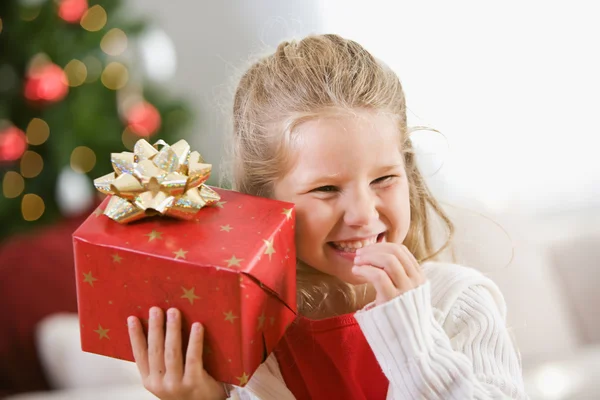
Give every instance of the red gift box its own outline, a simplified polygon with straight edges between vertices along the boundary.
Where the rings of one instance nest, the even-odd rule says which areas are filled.
[[[187,344],[191,323],[198,321],[205,326],[204,366],[216,380],[243,386],[272,350],[296,316],[296,283],[293,204],[246,195],[231,191],[214,189],[222,198],[216,205],[202,208],[190,221],[161,217],[146,218],[130,224],[120,224],[102,214],[109,198],[73,234],[82,349],[88,352],[133,361],[126,319],[133,314],[146,323],[150,306],[179,308],[183,317],[183,341]]]

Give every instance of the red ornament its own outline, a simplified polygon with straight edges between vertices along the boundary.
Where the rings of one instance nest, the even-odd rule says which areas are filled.
[[[66,75],[62,69],[56,64],[49,63],[44,65],[32,68],[29,72],[25,85],[25,97],[33,102],[48,103],[53,103],[62,100],[68,93],[68,80]]]
[[[27,148],[27,141],[25,133],[15,126],[10,126],[0,132],[0,162],[10,162],[18,160],[23,154]]]
[[[78,23],[88,8],[87,0],[62,0],[59,5],[58,14],[60,18],[69,23]]]
[[[139,136],[148,137],[155,133],[159,128],[161,124],[161,116],[155,107],[151,104],[147,102],[141,102],[131,107],[127,112],[126,119],[128,127],[131,131]]]

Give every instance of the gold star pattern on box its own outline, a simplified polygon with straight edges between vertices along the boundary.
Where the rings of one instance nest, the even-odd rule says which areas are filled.
[[[293,209],[283,209],[283,210],[282,214],[286,215],[286,219],[288,220],[291,219],[292,215]]]
[[[199,299],[201,298],[195,294],[194,291],[195,291],[195,287],[193,287],[190,289],[189,290],[183,287],[182,286],[182,291],[183,289],[184,293],[181,297],[189,300],[190,304],[194,305],[194,300]]]
[[[95,209],[94,214],[96,217],[100,217],[98,216],[103,215],[104,211],[103,209],[99,207],[100,208]]]
[[[232,310],[228,312],[224,312],[223,314],[225,315],[225,321],[231,322],[233,324],[235,320],[236,319],[240,317],[234,315]]]
[[[93,330],[99,335],[99,340],[105,338],[109,340],[110,340],[108,333],[110,329],[105,329],[99,324],[97,330]]]
[[[236,377],[236,379],[238,379],[240,383],[239,382],[239,386],[243,386],[247,384],[248,382],[249,376],[244,372],[241,377]]]
[[[189,252],[182,249],[177,250],[179,251],[173,252],[175,255],[175,259],[180,259],[178,258],[186,259],[186,254]]]
[[[227,202],[228,201],[218,201],[215,205],[216,207],[223,208],[224,206]]]
[[[93,288],[94,284],[94,281],[97,281],[98,279],[93,277],[92,274],[92,272],[91,271],[86,274],[87,273],[83,273],[84,277],[84,283],[89,283]]]
[[[154,239],[158,239],[162,240],[163,238],[161,237],[162,233],[155,230],[152,230],[152,231],[144,236],[149,236],[148,242],[150,242],[154,240]]]
[[[225,226],[220,226],[220,231],[230,232],[233,228],[229,225],[223,225]]]
[[[112,255],[113,261],[113,262],[117,263],[121,263],[121,262],[123,258],[116,253]]]
[[[275,248],[274,250],[273,240],[267,240],[263,239],[263,241],[266,245],[267,247],[264,253],[265,254],[269,256],[269,259],[271,262],[272,254],[276,252]]]
[[[234,256],[236,255],[232,255],[232,256],[229,260],[225,260],[227,263],[227,267],[235,266],[240,267],[240,262],[244,260],[243,259],[239,259]]]

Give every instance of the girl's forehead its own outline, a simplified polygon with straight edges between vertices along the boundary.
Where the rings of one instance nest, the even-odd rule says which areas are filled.
[[[374,142],[380,142],[386,146],[391,146],[397,149],[401,146],[401,130],[396,118],[387,114],[364,111],[353,114],[344,114],[315,118],[304,122],[296,128],[294,136],[295,150],[326,151],[333,146],[337,148],[344,149],[355,147],[369,148],[376,147]]]
[[[393,119],[382,116],[361,116],[357,117],[347,117],[321,118],[304,122],[298,129],[295,142],[292,149],[294,158],[289,173],[303,179],[309,177],[327,175],[344,175],[352,174],[359,170],[365,171],[376,170],[393,165],[403,165],[400,130],[398,125]]]

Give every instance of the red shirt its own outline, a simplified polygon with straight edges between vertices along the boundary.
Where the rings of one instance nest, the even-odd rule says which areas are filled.
[[[290,326],[274,352],[284,379],[287,386],[298,400],[329,400],[336,399],[385,400],[389,386],[389,382],[382,371],[353,314],[345,315],[319,320],[311,320],[301,316]]]

